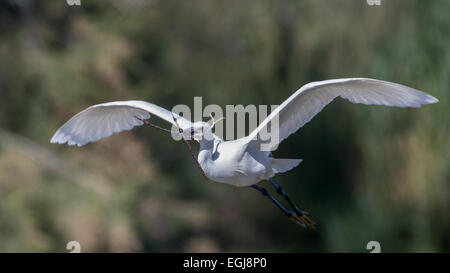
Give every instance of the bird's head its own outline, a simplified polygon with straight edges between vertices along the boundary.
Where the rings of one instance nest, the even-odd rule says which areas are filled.
[[[213,129],[216,123],[223,119],[223,118],[216,120],[211,116],[211,124],[202,121],[194,122],[191,127],[184,130],[184,134],[189,136],[198,142],[201,142],[202,140],[211,141],[215,139],[214,136]]]

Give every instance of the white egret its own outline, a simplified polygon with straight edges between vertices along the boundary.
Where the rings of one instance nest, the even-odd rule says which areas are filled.
[[[389,82],[365,78],[350,78],[321,81],[309,83],[300,88],[271,113],[256,129],[247,136],[233,141],[224,141],[213,133],[214,121],[212,125],[205,122],[192,122],[172,112],[153,104],[142,101],[121,101],[105,103],[92,106],[77,114],[56,131],[50,143],[55,143],[81,146],[109,136],[113,133],[131,129],[135,126],[146,124],[168,131],[147,121],[151,114],[155,115],[179,128],[179,133],[185,137],[191,136],[200,143],[200,150],[196,158],[187,142],[188,146],[203,175],[210,180],[241,187],[250,186],[256,189],[269,198],[292,220],[301,226],[314,228],[315,223],[308,217],[309,213],[298,209],[282,188],[271,179],[275,174],[289,171],[300,163],[302,159],[281,159],[271,157],[270,152],[261,150],[261,139],[259,135],[264,129],[268,129],[275,116],[278,118],[278,140],[275,146],[307,123],[329,103],[336,97],[340,97],[356,103],[402,107],[419,107],[423,104],[429,104],[439,102],[433,96],[406,86]],[[264,180],[270,181],[275,188],[278,194],[282,195],[292,207],[292,211],[287,209],[276,200],[266,189],[256,184]]]

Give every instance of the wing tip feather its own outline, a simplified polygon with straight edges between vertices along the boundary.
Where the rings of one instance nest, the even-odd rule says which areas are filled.
[[[431,104],[438,103],[439,101],[438,99],[432,96],[427,94],[426,103],[427,104]]]

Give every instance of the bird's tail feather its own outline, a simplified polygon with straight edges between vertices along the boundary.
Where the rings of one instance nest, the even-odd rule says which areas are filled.
[[[282,173],[290,170],[298,165],[303,160],[301,159],[286,159],[270,158],[270,161],[272,169],[274,172],[275,173]]]

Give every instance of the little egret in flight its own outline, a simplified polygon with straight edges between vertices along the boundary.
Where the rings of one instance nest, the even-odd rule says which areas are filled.
[[[406,86],[389,82],[365,78],[349,78],[328,80],[306,84],[294,93],[261,122],[258,127],[247,136],[236,140],[224,141],[212,132],[215,122],[213,118],[212,125],[203,121],[192,122],[172,112],[153,104],[142,101],[121,101],[105,103],[92,106],[77,114],[59,128],[52,138],[50,143],[55,143],[81,146],[108,137],[112,134],[145,124],[170,132],[171,131],[153,124],[147,120],[153,114],[179,128],[177,133],[181,134],[204,177],[213,181],[224,183],[239,187],[250,186],[257,190],[270,199],[287,216],[296,223],[304,227],[314,228],[315,224],[308,216],[310,214],[299,209],[284,191],[272,178],[275,174],[289,171],[300,163],[302,159],[281,159],[271,157],[270,151],[263,151],[261,147],[262,141],[260,135],[263,130],[269,129],[274,117],[278,117],[278,140],[274,147],[307,123],[337,96],[356,103],[402,107],[419,107],[423,104],[429,104],[439,102],[433,96]],[[292,210],[287,209],[264,188],[256,184],[264,180],[269,181],[280,195],[288,202]],[[201,145],[197,158],[193,153],[185,137],[192,137]]]

